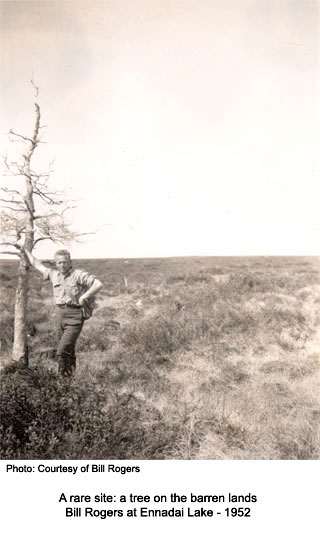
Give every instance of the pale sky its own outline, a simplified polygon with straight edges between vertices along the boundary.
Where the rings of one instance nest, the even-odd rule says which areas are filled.
[[[153,257],[183,255],[320,255],[319,128],[318,2],[313,0],[175,0],[38,1],[1,2],[1,136],[2,154],[9,150],[7,135],[9,129],[30,134],[34,125],[33,91],[29,83],[32,73],[40,90],[39,99],[47,144],[36,152],[39,164],[55,157],[55,172],[52,178],[52,187],[71,187],[70,195],[80,200],[70,219],[80,231],[90,231],[107,224],[82,244],[73,244],[70,249],[74,257]],[[59,246],[44,244],[36,249],[35,255],[46,258]]]

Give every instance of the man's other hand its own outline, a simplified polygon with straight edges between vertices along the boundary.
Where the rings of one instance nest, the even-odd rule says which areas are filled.
[[[87,300],[87,299],[82,296],[79,298],[79,304],[80,306],[84,306]]]

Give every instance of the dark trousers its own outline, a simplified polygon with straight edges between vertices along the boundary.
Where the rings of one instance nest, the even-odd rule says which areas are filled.
[[[80,308],[64,307],[66,308],[58,308],[57,323],[57,333],[59,341],[56,354],[59,366],[59,372],[63,375],[71,375],[75,369],[76,365],[75,345],[83,327],[84,321],[82,317],[82,312]]]

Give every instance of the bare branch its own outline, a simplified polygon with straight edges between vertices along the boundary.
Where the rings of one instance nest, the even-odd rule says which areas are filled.
[[[60,205],[64,203],[64,201],[62,200],[55,200],[48,196],[48,193],[44,193],[37,188],[33,190],[33,192],[34,194],[39,196],[47,205]]]
[[[2,157],[4,161],[4,165],[7,170],[6,176],[13,176],[20,175],[25,172],[24,171],[24,167],[23,165],[19,165],[16,161],[9,162],[7,156]]]
[[[49,169],[52,170],[52,166],[54,165],[55,161],[55,157],[53,157],[53,158],[49,164]]]
[[[10,166],[9,165],[7,156],[2,157],[4,158],[4,162],[5,166],[9,172],[10,169]]]
[[[34,241],[34,248],[38,242],[45,240],[49,240],[53,241],[52,237],[50,236],[43,236],[45,237],[40,237],[35,240]]]
[[[34,220],[50,218],[60,216],[60,214],[56,213],[52,213],[50,214],[40,215],[34,216]]]
[[[60,191],[41,191],[39,187],[39,183],[38,185],[34,184],[34,188],[38,191],[40,192],[47,197],[51,196],[50,195],[54,196],[58,196],[62,194]],[[43,186],[42,184],[41,186]]]
[[[11,129],[10,128],[9,135],[14,135],[12,136],[18,137],[23,140],[25,141],[29,141],[30,142],[34,145],[35,144],[33,140],[32,139],[22,135],[15,132]]]
[[[20,253],[19,252],[9,251],[1,251],[2,254],[16,255],[20,257]]]
[[[5,176],[8,177],[25,177],[26,174],[25,173],[21,171],[22,172],[12,173],[14,172],[8,173],[6,173]]]
[[[75,207],[77,206],[66,206],[61,212],[57,211],[50,212],[45,214],[39,215],[34,216],[34,220],[43,219],[53,218],[55,218],[53,217],[62,219],[63,218],[66,211],[77,208]]]
[[[16,228],[17,227],[21,228],[24,222],[24,215],[18,216],[14,216],[9,214],[2,211],[0,213],[0,218],[2,225],[6,228],[8,227],[12,228],[12,227]]]
[[[23,209],[16,209],[9,206],[2,206],[3,209],[10,209],[11,211],[24,213],[26,211]]]
[[[24,142],[20,139],[22,138],[16,139],[14,139],[11,135],[10,133],[9,136],[10,143],[16,143],[21,144]]]
[[[14,190],[12,190],[1,187],[0,190],[4,192],[8,195],[10,196],[10,200],[4,199],[5,198],[0,198],[1,201],[5,203],[22,205],[24,196],[18,191]],[[13,195],[17,195],[21,197],[21,200],[15,200],[13,199]]]
[[[44,177],[47,178],[54,172],[52,171],[47,172],[49,173],[41,173],[39,174],[34,171],[30,169],[30,172],[31,176],[37,179],[40,179]]]
[[[20,250],[21,250],[21,246],[17,243],[5,242],[3,242],[2,241],[1,246],[12,246]]]
[[[61,216],[63,216],[66,211],[71,209],[75,209],[77,207],[75,206],[66,206],[61,213]]]
[[[21,201],[17,201],[12,199],[13,200],[8,200],[0,198],[0,201],[6,203],[13,204],[17,204],[21,205],[22,203]]]
[[[96,231],[92,231],[92,232],[74,233],[75,234],[74,238],[76,242],[80,242],[82,241],[77,239],[82,236],[97,234],[96,233]]]
[[[35,97],[38,97],[39,91],[39,89],[35,84],[33,80],[33,72],[32,74],[31,83],[34,88],[36,91]]]
[[[0,191],[1,190],[7,193],[12,194],[17,194],[22,196],[22,194],[20,192],[15,189],[10,189],[6,187],[0,187]]]

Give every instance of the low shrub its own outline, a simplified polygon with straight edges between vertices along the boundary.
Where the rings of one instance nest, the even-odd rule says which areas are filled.
[[[66,440],[71,432],[77,438],[81,431],[90,433],[90,437],[100,437],[99,427],[103,419],[101,394],[90,381],[80,385],[74,380],[65,379],[39,365],[31,368],[20,368],[14,365],[5,368],[1,375],[1,388],[0,405],[2,410],[0,423],[1,449],[0,455],[2,459],[50,459],[63,458],[68,450],[66,446]],[[97,417],[101,419],[100,423],[96,421]]]
[[[153,459],[167,455],[176,438],[178,426],[168,427],[153,408],[142,405],[130,395],[120,395],[108,400],[108,389],[91,377],[76,377],[71,380],[62,378],[40,364],[31,368],[20,368],[14,365],[5,368],[1,375],[1,385],[0,404],[2,412],[0,423],[0,459]]]

